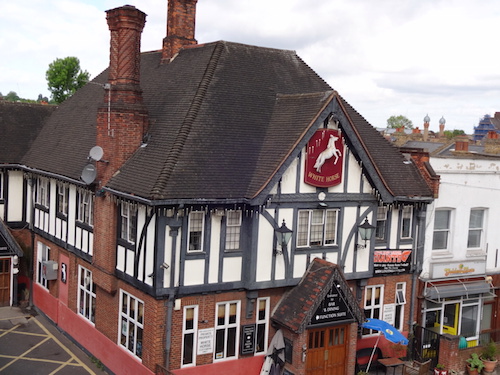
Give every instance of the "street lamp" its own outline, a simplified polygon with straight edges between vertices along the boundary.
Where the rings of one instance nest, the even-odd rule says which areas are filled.
[[[373,231],[375,227],[369,224],[367,219],[366,217],[364,223],[358,226],[358,231],[360,236],[363,241],[364,239],[364,245],[357,245],[358,248],[366,248],[366,242],[371,239]]]
[[[277,240],[278,244],[282,245],[281,246],[281,250],[275,249],[274,254],[277,255],[281,255],[287,248],[287,246],[291,238],[292,234],[293,231],[286,226],[285,221],[283,218],[283,222],[280,228],[275,229],[275,233]]]

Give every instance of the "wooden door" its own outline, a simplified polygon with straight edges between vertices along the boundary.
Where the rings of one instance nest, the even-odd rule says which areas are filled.
[[[10,270],[10,258],[2,258],[0,261],[0,306],[10,306],[10,277],[11,279]]]
[[[347,325],[330,327],[319,329],[308,330],[308,347],[306,365],[306,375],[344,375],[346,372],[347,337],[346,339]]]

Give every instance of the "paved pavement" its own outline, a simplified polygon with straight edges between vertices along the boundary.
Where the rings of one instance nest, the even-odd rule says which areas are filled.
[[[61,332],[44,316],[33,311],[29,312],[16,307],[0,307],[0,374],[31,375],[47,375],[51,374],[64,375],[101,375],[108,374],[102,368],[98,362],[94,361]]]

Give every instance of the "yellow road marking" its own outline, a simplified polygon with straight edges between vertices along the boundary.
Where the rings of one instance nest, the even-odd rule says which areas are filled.
[[[86,364],[80,361],[78,357],[76,357],[72,351],[71,351],[64,345],[53,335],[35,318],[33,318],[35,321],[44,332],[52,339],[62,348],[68,353],[68,355],[78,363],[80,363],[83,368],[88,371],[89,374],[96,375],[96,373],[91,370]]]
[[[23,359],[24,356],[42,344],[49,340],[48,336],[47,338],[41,341],[37,344],[26,351],[19,356],[15,357],[15,359],[5,365],[4,367],[0,368],[0,373],[6,368],[8,367],[20,359]]]

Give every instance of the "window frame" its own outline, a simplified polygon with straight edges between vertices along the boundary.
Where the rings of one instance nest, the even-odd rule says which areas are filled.
[[[56,212],[59,217],[67,218],[68,214],[69,196],[69,185],[59,180],[56,185],[56,197],[57,195],[56,204]]]
[[[256,322],[255,345],[255,354],[264,354],[267,352],[268,346],[269,322],[270,308],[270,297],[263,297],[257,299],[256,304]],[[260,306],[261,302],[265,303],[263,311],[264,316],[262,317]],[[259,346],[259,341],[263,341],[263,346],[261,349]]]
[[[199,308],[198,305],[187,305],[189,306],[184,306],[183,315],[182,335],[182,339],[181,368],[187,367],[191,367],[196,366],[197,348],[198,321]],[[186,344],[186,338],[188,335],[192,335],[191,362],[189,363],[185,363]],[[193,328],[187,328],[187,315],[186,313],[188,309],[193,309]]]
[[[380,319],[382,318],[384,303],[384,284],[378,284],[376,285],[369,285],[365,286],[364,297],[364,312],[366,318],[371,318]],[[371,329],[363,328],[362,331],[362,336],[367,337],[374,336],[379,334],[379,332]],[[375,292],[378,288],[380,290],[378,298]]]
[[[205,215],[204,211],[191,211],[188,216],[187,245],[187,253],[199,253],[203,252],[204,247],[205,221]],[[192,235],[199,232],[199,249],[191,249],[191,245],[194,243]],[[193,228],[193,223],[195,215],[201,217],[201,223],[197,223],[196,229],[201,229],[196,231],[192,230]],[[200,219],[195,219],[198,220]]]
[[[386,206],[378,206],[377,210],[377,214],[376,219],[377,217],[375,232],[375,237],[376,241],[381,242],[385,242],[387,239],[387,228],[388,222],[389,208]],[[380,233],[383,229],[383,233],[381,237]],[[381,217],[384,216],[383,218]]]
[[[401,331],[403,330],[404,320],[404,308],[406,304],[406,282],[397,282],[395,289],[395,320],[394,324],[397,329]]]
[[[225,236],[225,244],[224,249],[228,252],[237,251],[241,250],[241,240],[242,218],[242,210],[230,210],[226,211],[225,222],[226,229]],[[236,223],[232,222],[230,216],[235,215],[233,214],[237,214]]]
[[[50,200],[50,183],[48,178],[46,177],[39,176],[36,180],[36,186],[35,203],[39,206],[47,209],[49,208]]]
[[[297,223],[297,229],[296,244],[297,248],[326,247],[337,246],[338,234],[338,227],[339,209],[303,209],[298,210]],[[315,243],[312,243],[312,238],[320,232],[312,230],[313,226],[318,227],[322,226],[322,236],[319,244]],[[334,228],[329,228],[328,215],[329,213],[333,213],[334,222],[332,224]],[[321,223],[313,221],[317,218],[313,217],[321,212],[322,217]],[[327,237],[329,232],[333,235],[333,239]],[[332,241],[332,243],[325,243],[328,241]],[[307,218],[303,215],[307,213]]]
[[[241,301],[237,300],[233,301],[216,302],[215,311],[215,325],[214,329],[215,333],[214,340],[214,353],[213,358],[214,362],[224,361],[238,358],[240,323],[240,312]],[[222,352],[218,351],[218,340],[220,331],[223,333],[223,345]],[[219,310],[223,305],[224,309],[224,322],[220,325]],[[231,305],[236,305],[236,311],[233,324],[231,321]],[[229,348],[233,353],[233,355],[229,355]],[[230,338],[230,332],[234,333]],[[232,344],[230,349],[228,344]]]
[[[79,223],[84,224],[90,227],[93,227],[93,206],[94,194],[87,190],[78,190],[77,199],[77,215],[76,219]]]
[[[42,272],[43,262],[50,260],[50,247],[43,242],[37,241],[37,275],[36,282],[43,287],[48,290],[49,289],[48,280],[44,277]]]
[[[137,206],[129,202],[122,201],[120,204],[120,239],[121,239],[131,244],[135,244],[137,237],[137,213],[138,211]]]
[[[96,285],[93,281],[92,275],[92,271],[78,264],[78,291],[77,298],[78,314],[95,326],[95,317],[96,295]]]
[[[0,202],[3,202],[4,198],[4,190],[5,176],[5,172],[2,170],[0,170]]]
[[[144,302],[130,293],[120,288],[120,298],[118,326],[118,345],[125,349],[135,357],[140,359],[142,362],[144,329],[144,319],[145,307]],[[134,305],[134,316],[131,316],[131,301]],[[125,306],[124,307],[125,297],[126,299],[126,312],[123,311]],[[142,305],[142,316],[140,315]],[[140,339],[138,339],[138,334],[140,334]],[[131,333],[131,325],[133,329]],[[132,337],[133,342],[130,341]]]
[[[435,210],[434,219],[433,233],[432,242],[432,251],[448,251],[451,247],[450,241],[452,236],[451,237],[452,220],[453,210],[448,208],[440,208]],[[440,228],[436,229],[436,217],[438,213],[445,213],[445,211],[448,215],[447,220],[447,227]],[[436,247],[436,241],[437,243],[436,234],[441,235],[441,233],[444,233],[446,237],[444,238],[445,242],[445,247]]]
[[[402,207],[401,212],[401,222],[400,235],[401,239],[409,239],[413,238],[413,206],[409,205],[406,205]]]
[[[478,208],[470,208],[469,219],[468,229],[467,242],[467,249],[481,249],[483,244],[484,238],[486,212],[485,208],[476,207]],[[473,218],[473,212],[481,212],[481,225],[478,227],[471,227],[471,222]],[[471,232],[479,232],[479,242],[477,246],[471,246]]]

